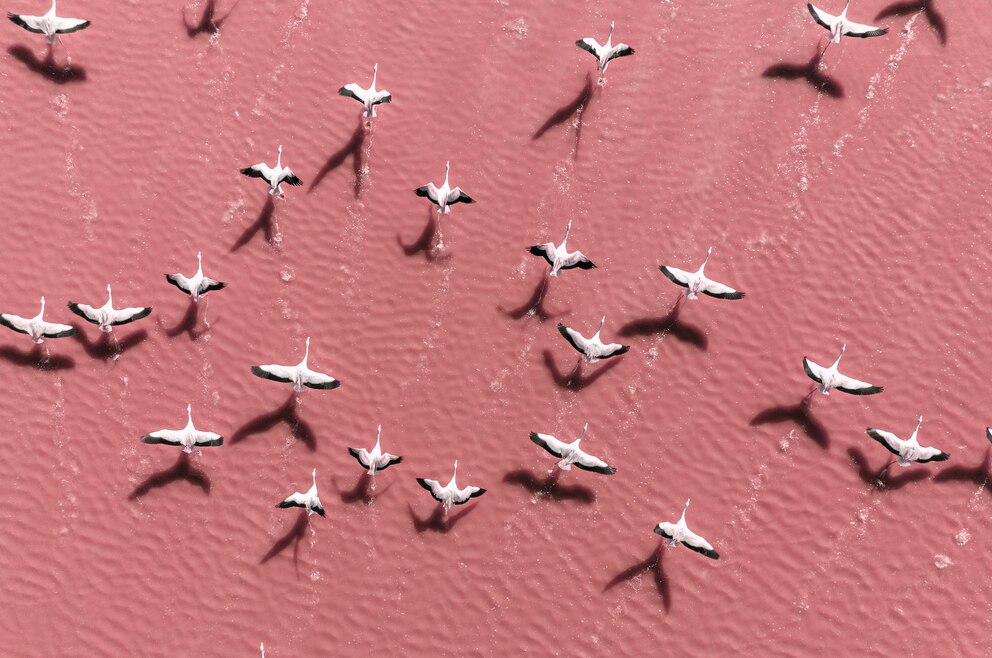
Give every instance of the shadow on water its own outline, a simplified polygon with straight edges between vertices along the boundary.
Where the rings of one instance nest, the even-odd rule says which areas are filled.
[[[202,489],[204,493],[209,494],[211,486],[209,479],[203,471],[193,466],[190,460],[190,454],[181,451],[179,458],[175,464],[169,468],[155,473],[144,480],[139,486],[135,488],[129,496],[129,500],[135,500],[145,495],[154,489],[166,486],[174,482],[183,480]]]
[[[946,46],[948,37],[946,22],[942,15],[933,6],[932,0],[910,0],[892,3],[881,10],[875,19],[876,21],[895,16],[902,16],[919,12],[923,12],[932,29],[936,32],[942,45]]]
[[[583,360],[578,362],[571,372],[565,373],[560,372],[554,360],[553,352],[546,349],[543,353],[543,361],[555,384],[562,388],[577,391],[589,387],[600,378],[619,364],[620,360],[612,357],[607,363],[598,365],[593,373],[587,376],[582,375]]]
[[[306,533],[308,525],[308,513],[305,509],[301,509],[298,514],[297,519],[287,533],[282,536],[275,541],[269,550],[261,559],[259,564],[264,564],[271,560],[292,545],[293,547],[293,557],[294,567],[298,572],[299,552],[299,546]]]
[[[535,287],[528,300],[521,306],[511,309],[507,309],[498,304],[496,309],[512,319],[516,320],[527,317],[536,317],[543,321],[563,316],[568,310],[556,313],[549,311],[546,307],[547,291],[551,278],[546,271],[542,278]]]
[[[198,23],[194,24],[190,23],[187,19],[185,8],[183,11],[183,23],[189,37],[194,38],[201,34],[207,33],[212,34],[218,32],[224,22],[228,19],[240,0],[236,0],[224,16],[219,18],[216,17],[216,0],[208,0]]]
[[[242,234],[228,252],[233,253],[249,243],[258,232],[262,231],[267,242],[273,247],[275,243],[274,239],[275,235],[272,220],[274,214],[275,206],[273,197],[269,195],[259,215],[256,219]]]
[[[787,80],[795,80],[800,79],[804,80],[815,89],[834,98],[844,98],[844,91],[842,85],[835,79],[821,70],[822,51],[818,48],[811,59],[804,63],[797,63],[781,62],[768,67],[761,75],[766,78],[779,78]]]
[[[618,335],[624,337],[646,336],[659,334],[672,336],[678,340],[689,344],[705,352],[708,346],[708,339],[704,332],[697,327],[684,322],[679,318],[682,306],[681,302],[684,297],[680,297],[668,314],[662,317],[650,317],[632,320],[619,328]]]
[[[22,45],[15,45],[8,48],[7,52],[31,71],[57,84],[64,84],[72,82],[81,82],[86,80],[86,72],[84,68],[72,64],[58,65],[55,61],[54,48],[50,47],[44,59],[40,59],[28,48]]]
[[[412,507],[408,503],[408,511],[416,532],[421,533],[428,531],[445,534],[451,531],[458,522],[469,514],[475,509],[476,504],[456,512],[449,512],[446,516],[442,505],[437,505],[428,517],[421,519],[414,511]]]
[[[199,313],[199,304],[191,299],[182,319],[173,327],[163,329],[169,338],[174,338],[184,333],[188,334],[189,340],[195,340],[200,336],[206,333],[206,329],[198,332],[196,329]]]
[[[304,443],[310,451],[316,451],[316,437],[310,425],[299,417],[296,392],[293,392],[282,405],[273,411],[261,414],[248,421],[234,432],[229,440],[232,445],[239,443],[251,436],[266,432],[281,423],[285,423],[289,428],[294,438]]]
[[[81,344],[83,348],[91,358],[98,359],[105,361],[118,358],[134,347],[145,341],[148,337],[148,332],[143,329],[132,333],[122,339],[116,339],[116,332],[100,332],[100,337],[95,341],[91,341],[84,329],[71,337]]]
[[[354,195],[356,199],[360,196],[361,190],[364,165],[364,153],[363,148],[367,134],[364,119],[360,118],[359,122],[348,142],[340,149],[329,157],[321,169],[314,178],[308,189],[308,194],[314,190],[327,175],[339,167],[350,157],[352,158],[352,165],[354,176]]]
[[[671,603],[671,595],[670,586],[663,567],[664,547],[664,542],[661,542],[645,559],[625,569],[612,578],[603,589],[604,593],[623,583],[634,579],[643,574],[650,572],[653,577],[654,583],[666,613],[670,611]]]
[[[75,367],[75,360],[70,357],[58,355],[49,355],[41,345],[36,345],[26,352],[10,346],[0,346],[0,358],[14,365],[22,367],[32,367],[37,369],[54,371],[71,369]]]
[[[571,101],[556,110],[532,136],[532,141],[540,139],[548,130],[564,123],[575,117],[575,135],[574,158],[578,158],[579,148],[584,115],[587,110],[593,94],[593,88],[592,74],[588,72],[584,85],[577,96]]]
[[[584,504],[592,504],[597,499],[594,490],[586,486],[577,484],[569,485],[560,483],[561,469],[554,467],[553,471],[542,478],[535,475],[530,471],[523,469],[507,472],[503,478],[503,482],[516,485],[539,497],[558,502],[565,502],[572,501]]]
[[[848,448],[847,453],[857,470],[859,478],[866,484],[878,490],[897,490],[911,483],[925,479],[930,475],[927,470],[920,468],[912,468],[907,472],[900,476],[891,475],[891,467],[896,464],[893,458],[879,468],[875,468],[869,465],[867,458],[863,451],[858,448]]]
[[[933,479],[938,482],[967,482],[980,486],[992,496],[992,488],[989,487],[990,469],[992,469],[992,448],[988,448],[985,454],[983,461],[978,465],[974,467],[959,465],[943,468]]]
[[[796,425],[823,450],[829,449],[830,443],[829,433],[824,425],[812,415],[812,400],[816,392],[815,388],[796,405],[779,405],[770,407],[761,411],[748,423],[752,426],[790,422]]]
[[[446,260],[450,255],[446,252],[442,252],[434,243],[439,230],[440,218],[432,205],[428,209],[428,220],[420,236],[413,243],[405,244],[401,235],[397,233],[397,242],[406,256],[414,256],[422,251],[425,258],[429,263],[438,260]]]
[[[392,486],[391,482],[384,487],[379,488],[375,485],[374,478],[365,471],[358,480],[353,488],[346,491],[342,491],[335,480],[333,483],[338,492],[342,502],[346,504],[362,503],[369,505],[373,503],[375,499],[382,495]]]

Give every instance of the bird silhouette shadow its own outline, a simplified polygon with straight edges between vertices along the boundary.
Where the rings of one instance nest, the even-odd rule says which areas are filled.
[[[23,45],[15,45],[7,49],[8,53],[23,64],[31,71],[57,84],[86,81],[86,75],[85,68],[67,63],[61,66],[55,63],[54,48],[50,46],[44,59],[39,59],[35,53]]]
[[[546,308],[547,294],[547,288],[550,284],[550,278],[546,272],[534,289],[529,298],[523,305],[512,309],[507,309],[498,304],[496,309],[512,319],[517,320],[527,317],[538,317],[542,322],[562,316],[567,313],[569,309],[559,312],[551,312]]]
[[[522,469],[507,472],[503,478],[503,482],[516,485],[539,497],[558,502],[565,502],[572,501],[584,504],[592,504],[597,499],[594,490],[586,486],[578,484],[560,484],[561,468],[554,467],[553,472],[547,473],[543,479],[528,470]]]
[[[571,372],[563,373],[559,371],[554,359],[553,353],[549,350],[543,350],[543,361],[555,384],[562,388],[575,391],[581,390],[590,386],[620,363],[619,359],[612,359],[605,364],[598,367],[592,374],[583,376],[582,371],[583,361],[578,362]]]
[[[36,345],[26,352],[10,346],[0,346],[0,358],[14,365],[22,367],[32,367],[37,369],[54,371],[71,369],[75,367],[75,360],[67,356],[47,354],[42,345]]]
[[[210,481],[205,473],[192,465],[189,453],[181,452],[179,458],[173,466],[151,475],[135,488],[129,496],[129,500],[135,500],[144,496],[154,489],[164,487],[174,482],[184,480],[202,489],[204,493],[209,495],[211,486]]]
[[[313,191],[327,175],[339,167],[350,157],[352,158],[352,165],[354,176],[354,198],[359,198],[361,191],[364,166],[364,152],[363,148],[367,135],[367,131],[364,121],[360,118],[359,122],[348,142],[340,149],[329,157],[321,169],[314,178],[308,189],[308,194]]]
[[[456,512],[445,515],[443,507],[439,505],[435,507],[431,514],[425,518],[421,518],[416,514],[411,505],[408,504],[408,510],[415,529],[417,533],[423,533],[429,531],[445,534],[451,531],[459,521],[475,510],[476,504]]]
[[[90,358],[99,359],[105,361],[118,358],[131,349],[145,341],[148,337],[148,332],[143,329],[132,333],[122,339],[118,339],[115,332],[101,332],[98,340],[92,341],[82,328],[71,337],[79,342]]]
[[[251,436],[266,432],[281,423],[285,423],[289,428],[294,438],[300,441],[311,451],[316,451],[316,437],[309,423],[300,418],[297,403],[297,397],[294,391],[283,404],[273,411],[261,414],[249,420],[231,435],[230,441],[232,445],[242,442]]]
[[[289,530],[275,541],[269,550],[261,559],[259,564],[265,564],[288,548],[291,544],[293,547],[293,557],[294,567],[298,568],[299,556],[299,547],[302,540],[305,535],[308,524],[309,513],[305,509],[301,509],[296,520]]]
[[[206,328],[202,331],[196,331],[199,314],[199,304],[191,299],[185,313],[179,323],[170,328],[165,328],[164,331],[169,338],[174,338],[184,333],[188,334],[189,340],[195,340],[206,332]]]
[[[671,605],[671,594],[669,582],[664,572],[663,560],[664,554],[663,541],[643,560],[625,569],[612,578],[604,587],[603,592],[604,593],[647,572],[651,572],[656,589],[666,613],[670,611]]]
[[[584,115],[593,97],[593,83],[591,73],[587,73],[584,85],[577,96],[571,101],[557,109],[538,129],[532,136],[532,141],[539,139],[552,128],[564,123],[574,116],[576,117],[575,130],[574,158],[578,158],[579,148]]]
[[[397,233],[397,242],[406,256],[414,256],[422,251],[425,258],[429,263],[438,260],[446,260],[450,255],[446,252],[442,252],[433,244],[438,233],[440,220],[433,207],[428,207],[428,220],[420,236],[413,242],[409,244],[404,243],[401,235]]]
[[[992,496],[992,488],[987,486],[990,478],[990,469],[992,469],[992,448],[988,448],[982,461],[979,465],[972,467],[958,465],[942,469],[933,479],[938,482],[969,482],[981,486]]]
[[[346,504],[363,503],[370,506],[376,499],[387,491],[392,486],[392,482],[381,489],[374,486],[374,478],[364,471],[352,489],[343,492],[338,486],[336,480],[332,482],[337,489],[342,502]]]
[[[275,231],[272,220],[274,214],[275,206],[273,197],[269,195],[260,213],[256,219],[241,235],[228,252],[232,253],[240,249],[251,241],[258,232],[263,232],[266,241],[273,247],[275,243]]]
[[[194,24],[190,23],[187,19],[185,8],[183,10],[183,23],[188,35],[191,39],[196,37],[201,34],[208,33],[212,34],[218,32],[224,22],[228,19],[240,0],[237,0],[223,17],[219,18],[216,17],[216,0],[208,0],[198,23]]]
[[[823,52],[818,48],[811,59],[804,63],[797,63],[781,62],[768,67],[761,75],[766,78],[778,78],[788,80],[803,79],[814,88],[833,98],[843,98],[845,94],[842,86],[838,81],[821,70],[821,64]]]
[[[646,336],[659,334],[672,336],[678,340],[692,345],[701,350],[705,351],[708,346],[708,339],[704,332],[696,326],[683,322],[680,318],[682,296],[664,317],[649,317],[632,320],[618,329],[618,334],[622,337]]]
[[[812,440],[822,449],[829,449],[830,443],[829,433],[823,424],[812,415],[812,396],[816,393],[815,389],[795,405],[776,405],[763,410],[751,419],[750,426],[757,426],[765,424],[775,424],[785,422],[791,422],[795,424]]]
[[[896,16],[901,16],[922,11],[927,21],[937,34],[942,45],[946,46],[948,37],[946,22],[942,14],[933,8],[932,0],[910,0],[894,2],[882,9],[876,17],[875,21]]]
[[[890,474],[890,468],[894,463],[893,459],[878,469],[870,466],[866,456],[860,448],[848,448],[847,453],[857,470],[859,478],[866,484],[879,490],[897,490],[911,483],[926,479],[929,474],[926,470],[918,469],[913,469],[900,476],[894,476]]]

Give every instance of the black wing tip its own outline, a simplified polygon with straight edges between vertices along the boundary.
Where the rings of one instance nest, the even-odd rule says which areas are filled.
[[[486,493],[487,489],[483,488],[479,488],[479,489],[471,494],[470,493],[470,498],[479,497]]]
[[[162,443],[162,440],[149,434],[150,435],[144,435],[141,439],[143,443],[150,444],[157,444]]]
[[[568,335],[567,331],[567,327],[562,323],[558,323],[557,328],[558,332],[564,336],[565,337],[570,339],[571,337]]]
[[[284,500],[277,504],[277,507],[285,509],[286,508],[294,507],[299,506],[295,503],[290,501],[286,501]]]
[[[331,390],[340,387],[341,383],[340,381],[335,379],[334,381],[323,384],[316,384],[304,383],[304,387],[305,386],[312,389],[321,390]]]
[[[79,333],[79,329],[73,326],[66,330],[58,332],[50,333],[43,333],[44,337],[49,338],[58,338],[67,337],[75,335]]]
[[[687,284],[680,281],[675,277],[675,275],[668,270],[668,266],[664,265],[660,265],[659,269],[666,277],[674,283],[680,286],[688,288]]]
[[[426,186],[422,186],[414,190],[417,196],[424,197],[429,197],[428,190]]]
[[[431,489],[430,485],[427,484],[425,478],[416,478],[416,480],[420,486],[429,491],[433,494],[433,492]]]
[[[27,334],[28,332],[18,328],[16,326],[1,315],[0,316],[0,325],[4,326],[19,333],[23,334]]]
[[[659,535],[668,539],[672,539],[672,536],[667,534],[661,529],[660,524],[656,525],[654,529],[653,528],[654,533]]]
[[[843,387],[836,387],[837,389],[843,392],[854,395],[871,395],[883,392],[885,387],[879,386],[870,386],[870,387],[858,389],[850,389]]]
[[[326,512],[325,512],[324,508],[323,508],[319,506],[312,506],[310,509],[317,513],[319,516],[324,517],[326,516]]]

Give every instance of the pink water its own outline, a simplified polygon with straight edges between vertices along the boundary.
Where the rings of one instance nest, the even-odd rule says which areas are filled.
[[[946,45],[919,11],[885,18],[888,36],[831,45],[819,89],[800,71],[826,37],[800,3],[452,3],[438,13],[400,3],[263,2],[238,3],[218,35],[187,36],[181,3],[63,3],[59,13],[89,18],[93,27],[65,37],[75,71],[46,73],[43,39],[5,23],[0,40],[0,149],[9,165],[4,194],[0,310],[31,317],[44,293],[50,321],[73,322],[66,300],[102,305],[107,282],[121,305],[153,305],[151,317],[113,331],[122,347],[100,348],[95,326],[82,327],[86,340],[47,340],[52,359],[40,370],[28,338],[4,330],[0,347],[5,453],[0,463],[0,646],[4,655],[252,656],[264,640],[268,656],[403,655],[971,655],[987,653],[986,626],[992,611],[988,472],[987,303],[992,77],[984,9],[976,4],[931,4],[946,23]],[[584,447],[618,467],[613,477],[572,470],[548,493],[541,484],[555,460],[526,439],[531,430],[572,438],[589,421]],[[748,292],[743,302],[704,299],[686,305],[677,324],[661,322],[680,292],[656,270],[661,262],[694,270],[712,244],[708,275]],[[800,359],[830,364],[844,341],[847,373],[886,386],[881,396],[821,396],[805,418],[793,409],[810,389]],[[885,488],[874,481],[890,455],[863,433],[868,424],[907,436],[922,413],[921,441],[952,453],[946,464],[893,468]],[[520,317],[547,267],[524,247],[560,238],[572,219],[570,242],[599,266],[552,280],[541,314]],[[583,369],[580,388],[561,386],[576,357],[554,328],[559,320],[588,334],[606,314],[605,338],[631,344],[628,355]],[[250,376],[251,364],[297,362],[311,335],[311,365],[342,380],[340,390],[304,392],[296,409],[290,388]],[[444,249],[421,248],[432,212],[412,188],[440,179],[450,158],[453,182],[478,200],[442,219]],[[580,36],[604,38],[610,19],[637,54],[611,63],[607,81],[574,113],[595,61],[572,44]],[[225,446],[201,450],[184,466],[178,449],[140,443],[141,434],[182,425],[188,401],[198,426],[225,434]],[[415,476],[447,480],[457,458],[460,482],[489,489],[442,526]],[[237,169],[273,158],[280,143],[286,163],[304,180],[266,219],[264,186]],[[720,560],[661,546],[653,525],[676,518],[690,496],[689,525],[714,543]],[[206,273],[230,285],[206,298],[190,332],[187,300],[161,275],[192,272],[200,249]],[[370,447],[381,423],[384,447],[405,460],[379,476],[371,504],[346,446]],[[347,81],[365,85],[377,61],[380,85],[394,94],[365,138],[356,103],[335,93]],[[274,504],[307,485],[314,467],[328,518],[309,521]],[[851,8],[852,18],[869,23],[888,3],[865,0]],[[6,10],[39,14],[40,3],[16,1]]]

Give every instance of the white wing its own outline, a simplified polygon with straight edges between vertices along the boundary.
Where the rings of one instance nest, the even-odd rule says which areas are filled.
[[[543,243],[545,244],[531,246],[526,250],[534,255],[543,257],[549,264],[554,265],[554,257],[556,250],[556,246],[552,243]]]
[[[390,454],[391,453],[382,453],[379,458],[376,464],[377,470],[383,470],[391,465],[402,462],[402,457]]]
[[[714,559],[718,559],[718,554],[709,543],[702,537],[694,533],[687,528],[683,528],[681,541],[686,547]]]
[[[868,428],[866,431],[869,436],[883,445],[893,454],[900,455],[905,442],[890,432],[885,431],[872,428]]]
[[[262,178],[271,183],[273,178],[274,171],[264,163],[259,163],[241,170],[241,173],[247,176],[259,178]]]
[[[367,91],[355,83],[350,83],[340,88],[338,94],[344,96],[349,96],[365,104],[367,96]]]
[[[832,31],[838,17],[827,13],[819,9],[810,3],[808,3],[808,10],[814,18],[816,22],[825,28]]]
[[[438,203],[438,190],[433,183],[429,183],[416,189],[415,191],[418,196],[426,197],[436,204]]]
[[[308,498],[306,494],[297,492],[288,497],[279,504],[279,507],[284,508],[294,506],[307,508],[307,502]]]
[[[598,58],[599,58],[602,51],[602,46],[593,38],[584,38],[575,42],[577,46],[593,54]]]
[[[565,443],[559,440],[555,436],[545,434],[532,432],[530,436],[531,441],[545,449],[549,453],[557,457],[562,458],[564,454]]]
[[[253,366],[251,370],[256,376],[275,381],[286,383],[290,383],[294,381],[296,373],[296,366],[271,365],[267,365]]]
[[[203,277],[198,287],[198,291],[201,295],[207,292],[223,289],[226,285],[225,283],[205,277]]]
[[[579,251],[568,253],[562,261],[561,269],[570,269],[575,268],[590,269],[596,266],[593,263]]]
[[[629,351],[629,346],[614,343],[604,344],[603,346],[596,350],[596,354],[597,358],[603,359],[623,354]]]
[[[218,446],[223,444],[223,437],[220,435],[212,432],[202,431],[197,431],[194,433],[193,444],[199,446]]]
[[[424,478],[417,478],[417,481],[421,486],[429,491],[434,499],[440,502],[444,502],[445,498],[445,491],[438,481]]]
[[[100,321],[98,311],[91,306],[84,304],[78,304],[74,302],[69,302],[68,306],[71,311],[90,322],[98,325]]]
[[[319,498],[315,494],[311,503],[311,509],[321,516],[325,516],[325,511]]]
[[[471,498],[481,496],[487,491],[482,488],[474,486],[468,486],[463,489],[457,490],[452,498],[452,502],[455,504],[463,504],[469,501]]]
[[[703,277],[699,291],[711,297],[726,299],[740,299],[744,297],[744,293],[736,290],[724,284]]]
[[[281,170],[279,181],[281,182],[285,182],[290,185],[294,186],[298,186],[302,185],[302,181],[294,174],[290,168],[286,167]]]
[[[19,15],[8,12],[8,18],[16,24],[29,31],[36,33],[44,33],[44,30],[41,26],[41,22],[43,18],[39,16]]]
[[[857,395],[868,395],[878,393],[882,391],[883,387],[879,386],[875,386],[869,383],[857,380],[847,376],[838,373],[833,380],[835,388],[844,392]]]
[[[350,454],[364,467],[368,468],[371,464],[371,460],[369,452],[363,448],[360,449],[348,448]]]
[[[302,380],[304,385],[310,388],[317,389],[332,389],[340,386],[340,382],[334,378],[328,375],[307,369],[304,372]]]
[[[189,281],[185,276],[180,273],[168,274],[165,275],[168,282],[188,294],[191,293],[191,286]]]
[[[149,444],[164,444],[176,446],[183,445],[183,440],[185,433],[181,430],[160,430],[143,436],[142,441]]]
[[[949,455],[934,447],[920,446],[917,452],[917,462],[924,463],[932,461],[944,461],[948,459]]]
[[[582,336],[580,333],[559,323],[558,329],[562,336],[566,338],[575,349],[583,353],[587,353],[590,345],[590,341]]]
[[[55,20],[55,29],[57,33],[71,33],[85,28],[90,25],[90,21],[81,19],[56,17]]]
[[[454,187],[448,194],[447,199],[448,205],[460,202],[465,203],[472,203],[473,199],[468,195],[462,191],[459,187]]]
[[[668,522],[662,522],[657,524],[654,530],[655,533],[672,540],[676,529],[676,524]]]
[[[616,472],[616,469],[610,466],[605,462],[598,458],[592,455],[579,450],[578,453],[578,458],[575,463],[578,468],[589,471],[605,474],[612,474]]]
[[[805,357],[804,356],[803,363],[805,372],[810,378],[822,384],[822,380],[824,368]]]
[[[391,103],[391,93],[385,90],[381,90],[374,95],[371,100],[371,104],[375,105],[383,103]]]
[[[846,21],[845,21],[843,34],[846,36],[865,38],[884,35],[888,32],[888,28],[883,28]]]
[[[110,320],[110,324],[116,326],[126,324],[145,317],[151,313],[152,307],[127,307],[120,309],[113,309],[108,312]]]
[[[662,265],[658,267],[662,273],[668,278],[677,284],[684,287],[688,287],[690,278],[692,274],[683,270],[668,266]]]
[[[41,325],[42,333],[45,337],[52,338],[56,338],[70,336],[78,333],[78,329],[72,326],[56,323],[42,322]]]
[[[29,333],[29,328],[30,320],[11,314],[0,314],[0,324],[20,333],[26,334]]]
[[[617,43],[611,50],[608,57],[609,60],[634,54],[633,48],[626,44],[622,43]]]

